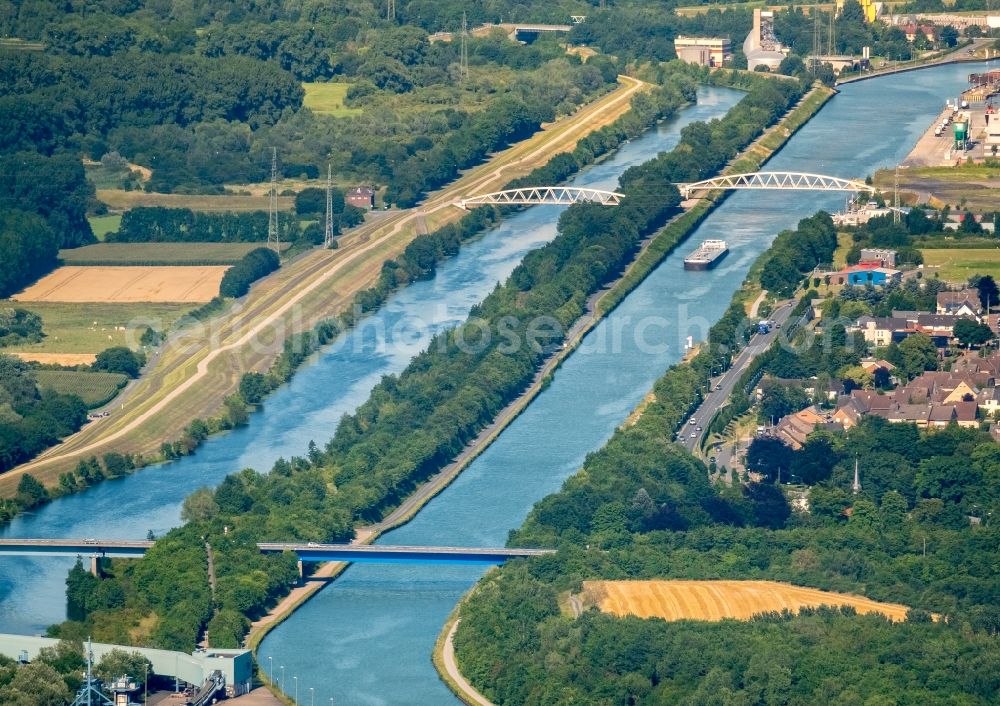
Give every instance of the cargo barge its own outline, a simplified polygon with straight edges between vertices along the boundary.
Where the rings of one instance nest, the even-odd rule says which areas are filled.
[[[728,248],[725,241],[721,240],[706,240],[695,250],[684,259],[684,270],[705,270],[713,268],[728,252]]]

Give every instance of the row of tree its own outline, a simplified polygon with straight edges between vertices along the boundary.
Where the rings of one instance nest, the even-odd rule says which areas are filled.
[[[267,248],[256,248],[245,255],[238,263],[227,270],[220,283],[220,296],[237,298],[246,294],[254,282],[276,270],[280,267],[280,257],[274,250]]]
[[[186,208],[136,207],[124,212],[118,230],[107,235],[106,242],[257,242],[266,241],[268,237],[268,213],[264,211],[240,212],[196,212]],[[296,219],[278,218],[279,239],[284,242],[294,241],[298,236],[298,223]]]

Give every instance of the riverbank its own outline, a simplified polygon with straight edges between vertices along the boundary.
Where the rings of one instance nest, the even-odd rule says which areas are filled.
[[[567,338],[567,345],[550,358],[536,375],[533,384],[498,415],[493,424],[483,430],[474,442],[466,447],[459,459],[437,475],[381,523],[366,529],[374,533],[365,540],[374,539],[375,534],[404,523],[414,516],[424,504],[450,484],[464,468],[490,445],[504,428],[518,416],[547,384],[550,375],[576,348],[584,336],[615,306],[602,303],[609,296],[616,306],[627,293],[639,285],[658,263],[682,241],[713,206],[713,202],[703,201],[696,217],[690,218],[690,210],[679,215],[644,244],[638,256],[614,285],[591,298],[588,308],[590,312],[576,322]],[[804,124],[834,92],[817,88],[809,92],[789,112],[759,138],[767,146],[761,148],[761,159],[769,157],[794,133],[793,126]],[[264,635],[300,607],[323,586],[324,581],[301,593],[300,598],[276,610],[268,623],[255,630],[250,640],[256,649]],[[643,257],[652,249],[657,255]]]
[[[650,241],[616,285],[601,296],[611,296],[609,308],[597,307],[600,312],[593,324],[609,313],[665,258],[724,200],[724,195],[714,191],[710,196],[699,201],[669,224]],[[742,173],[760,168],[769,159],[837,93],[833,89],[817,85],[799,101],[797,105],[730,163],[724,173]],[[457,629],[459,608],[455,609],[454,620],[449,620],[440,634],[433,660],[439,676],[464,703],[482,706],[483,702],[476,699],[483,698],[461,674],[454,659],[453,635]],[[674,228],[673,238],[664,238],[659,248],[652,248],[659,237],[664,236]],[[648,402],[644,400],[632,414],[637,419]],[[733,295],[735,300],[744,295],[741,288]],[[451,660],[445,659],[450,650]],[[643,262],[643,255],[649,253]]]
[[[242,371],[268,369],[283,351],[282,343],[298,331],[310,332],[319,322],[351,307],[357,293],[379,281],[384,261],[397,257],[426,227],[438,228],[463,216],[452,204],[458,197],[502,187],[506,183],[527,174],[556,155],[573,150],[581,140],[627,113],[633,96],[650,85],[629,77],[621,77],[621,87],[508,149],[435,194],[418,208],[385,216],[347,235],[338,250],[310,252],[255,286],[248,299],[235,305],[217,320],[183,330],[179,342],[159,354],[157,372],[146,376],[128,389],[128,399],[118,399],[123,411],[89,426],[33,460],[0,476],[0,497],[13,497],[22,474],[29,472],[49,488],[54,498],[66,493],[58,478],[85,457],[112,451],[136,455],[139,466],[157,462],[166,435],[184,428],[193,419],[204,419],[217,412],[226,397],[236,389]]]
[[[838,79],[834,84],[838,86],[888,75],[903,73],[955,63],[978,62],[985,58],[978,53],[984,48],[991,45],[995,40],[990,38],[962,42],[942,55],[930,59],[907,62],[875,70],[859,75],[850,76],[843,79]]]

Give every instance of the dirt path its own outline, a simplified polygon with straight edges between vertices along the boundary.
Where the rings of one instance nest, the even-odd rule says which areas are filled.
[[[466,703],[475,704],[479,706],[492,706],[494,705],[473,687],[459,670],[455,656],[453,637],[461,621],[457,618],[446,635],[441,655],[443,665],[447,675],[462,692],[461,696]]]

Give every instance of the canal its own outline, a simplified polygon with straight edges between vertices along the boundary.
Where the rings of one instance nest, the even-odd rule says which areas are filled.
[[[821,208],[832,211],[843,207],[843,196],[802,192],[737,192],[704,221],[685,246],[669,257],[591,334],[557,372],[550,385],[450,487],[426,506],[411,523],[383,536],[380,541],[389,544],[486,546],[503,544],[510,529],[518,526],[536,501],[553,491],[581,465],[587,453],[600,447],[670,364],[680,359],[686,335],[702,338],[710,325],[721,316],[750,266],[778,232]],[[359,704],[445,704],[458,702],[437,678],[430,657],[435,640],[449,612],[483,572],[473,567],[354,565],[329,589],[320,593],[267,637],[259,649],[261,663],[284,667],[287,691],[297,675],[301,695],[314,687],[318,703]],[[903,158],[940,109],[945,97],[962,85],[970,66],[958,64],[848,85],[767,165],[768,169],[812,172],[844,177],[862,177]],[[684,272],[681,261],[691,247],[705,238],[724,238],[732,253],[712,272]]]
[[[446,490],[425,507],[411,523],[382,537],[385,544],[498,545],[520,524],[534,502],[553,491],[581,465],[587,453],[601,446],[669,364],[679,360],[686,335],[699,339],[724,310],[752,263],[778,232],[820,208],[840,209],[843,197],[805,192],[736,192],[705,221],[684,247],[667,259],[596,329],[558,371],[550,387]],[[381,375],[400,370],[425,341],[400,322],[426,321],[427,334],[458,321],[531,249],[552,238],[557,210],[535,207],[469,244],[430,281],[411,285],[339,345],[324,352],[272,398],[244,429],[211,440],[194,456],[64,498],[10,525],[5,536],[83,536],[141,537],[176,525],[182,497],[199,486],[215,484],[227,473],[246,465],[267,468],[276,457],[303,454],[309,441],[329,438],[339,417],[358,405]],[[260,647],[261,664],[283,666],[288,692],[296,676],[301,698],[313,688],[317,703],[358,704],[457,704],[437,678],[430,661],[431,648],[449,611],[482,573],[476,568],[408,565],[355,565],[272,632]],[[767,167],[859,178],[901,159],[975,64],[946,66],[850,84],[795,136]],[[5,558],[0,558],[0,631],[36,632],[63,618],[64,562]],[[625,147],[613,158],[580,174],[575,184],[609,188],[624,169],[672,146],[686,121],[720,116],[740,95],[730,91],[706,88],[698,105]],[[683,272],[681,258],[705,237],[727,239],[732,252],[714,272]]]
[[[0,532],[5,537],[145,538],[149,532],[159,536],[179,524],[182,499],[199,487],[216,485],[228,474],[248,466],[267,471],[277,458],[304,455],[311,439],[322,446],[333,434],[340,418],[360,405],[383,375],[400,372],[436,332],[464,321],[473,305],[481,301],[498,282],[506,278],[527,252],[553,239],[561,207],[535,207],[515,215],[463,247],[457,256],[442,263],[433,279],[413,283],[398,293],[381,309],[302,367],[291,381],[267,399],[262,410],[252,415],[249,425],[206,441],[193,455],[171,463],[143,469],[131,476],[104,482],[84,492],[56,500],[35,513],[22,515]],[[0,557],[0,632],[43,633],[48,625],[65,620],[65,576],[73,560]],[[698,103],[625,146],[608,159],[579,173],[572,184],[597,188],[615,188],[620,173],[675,145],[681,129],[690,122],[722,116],[743,94],[732,90],[705,88],[699,92]]]

